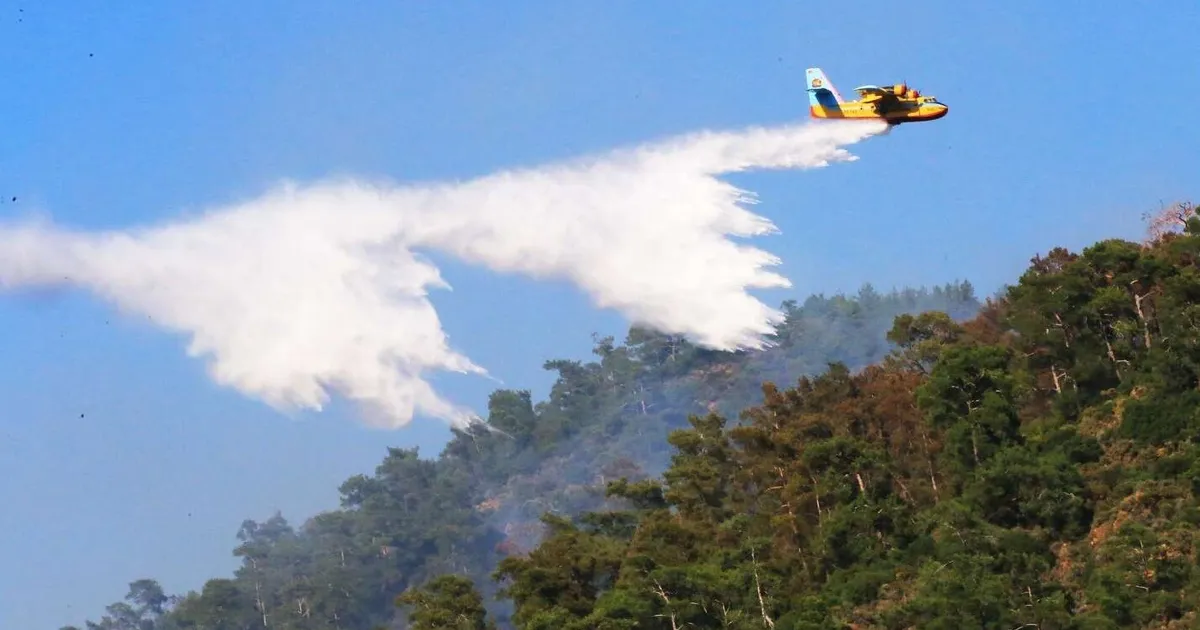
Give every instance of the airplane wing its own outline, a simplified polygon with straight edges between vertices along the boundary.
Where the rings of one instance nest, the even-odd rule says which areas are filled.
[[[873,103],[878,112],[886,109],[897,102],[897,98],[893,93],[874,85],[865,85],[854,88],[859,95],[862,101],[866,103]]]
[[[872,85],[864,85],[854,88],[855,91],[864,96],[868,94],[881,95],[890,94],[878,86]]]

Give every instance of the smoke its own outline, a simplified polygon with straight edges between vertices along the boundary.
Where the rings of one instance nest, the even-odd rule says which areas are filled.
[[[780,261],[773,255],[727,238],[774,233],[774,224],[744,208],[754,197],[714,176],[754,168],[813,168],[856,159],[843,147],[884,131],[884,124],[832,122],[691,135],[558,165],[502,172],[463,183],[404,185],[359,181],[332,181],[303,186],[287,182],[262,197],[166,225],[93,233],[76,232],[38,221],[0,225],[0,288],[35,288],[63,284],[87,289],[125,312],[149,317],[156,325],[190,336],[188,356],[205,358],[213,380],[275,407],[321,409],[333,391],[362,405],[368,425],[401,428],[418,412],[461,427],[478,419],[470,410],[442,397],[423,377],[433,370],[486,375],[486,371],[449,345],[427,291],[447,287],[437,268],[413,250],[429,247],[500,272],[570,280],[589,294],[598,307],[616,309],[634,322],[694,338],[697,343],[717,349],[757,348],[783,316],[746,293],[750,289],[791,286],[787,279],[767,269]]]

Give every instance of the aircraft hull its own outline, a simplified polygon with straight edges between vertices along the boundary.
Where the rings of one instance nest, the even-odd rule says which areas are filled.
[[[846,108],[843,104],[843,108],[829,109],[819,106],[810,106],[810,117],[818,119],[843,120],[876,121],[882,120],[892,125],[896,125],[904,123],[921,122],[936,120],[945,116],[948,112],[948,108],[927,112],[918,111],[898,112],[892,114],[881,116],[871,111],[865,111]]]

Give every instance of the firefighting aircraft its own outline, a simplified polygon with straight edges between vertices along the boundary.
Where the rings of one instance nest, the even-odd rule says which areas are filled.
[[[811,117],[829,119],[884,120],[892,126],[904,123],[936,120],[948,114],[948,107],[932,96],[924,95],[902,83],[884,87],[866,85],[855,88],[860,100],[845,101],[832,83],[820,68],[807,68],[806,75]]]

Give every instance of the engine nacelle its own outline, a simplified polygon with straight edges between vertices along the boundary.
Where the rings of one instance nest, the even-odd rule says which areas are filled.
[[[898,96],[904,96],[907,91],[907,86],[903,83],[898,83],[900,84],[895,84],[894,89],[894,93]]]

